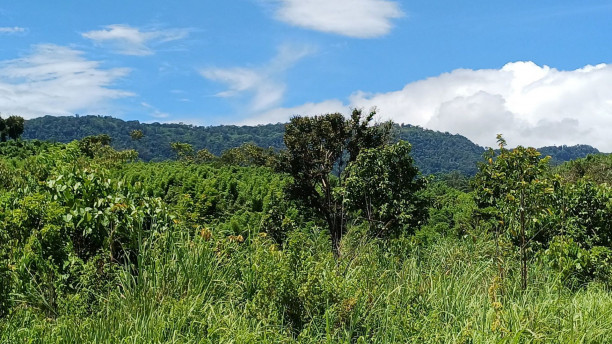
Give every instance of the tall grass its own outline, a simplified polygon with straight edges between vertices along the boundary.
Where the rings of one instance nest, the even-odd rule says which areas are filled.
[[[417,245],[407,238],[387,243],[362,239],[358,230],[346,237],[339,260],[331,254],[326,233],[315,228],[291,233],[282,248],[266,237],[252,233],[244,243],[232,242],[224,237],[203,238],[185,233],[167,233],[141,246],[139,262],[119,273],[113,286],[99,298],[99,310],[84,317],[67,313],[52,319],[24,306],[0,322],[0,342],[7,343],[359,343],[551,343],[612,343],[612,293],[600,285],[592,284],[578,290],[569,290],[552,270],[534,260],[530,266],[528,290],[521,290],[517,260],[506,256],[504,276],[501,280],[493,257],[494,245],[488,240],[443,239],[429,246]]]

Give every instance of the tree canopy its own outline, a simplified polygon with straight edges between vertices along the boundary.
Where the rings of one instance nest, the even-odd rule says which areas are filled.
[[[427,205],[425,199],[418,193],[426,187],[426,180],[421,176],[410,155],[411,145],[403,140],[397,143],[379,148],[371,148],[363,150],[357,157],[355,161],[347,167],[346,174],[347,175],[344,199],[344,203],[349,211],[357,212],[357,215],[366,219],[370,225],[370,231],[373,236],[386,237],[392,234],[396,236],[403,231],[408,233],[412,233],[425,222]]]
[[[24,131],[24,118],[17,116],[9,116],[5,121],[0,116],[0,141],[4,142],[7,138],[11,139],[16,140],[21,137]]]
[[[345,233],[347,217],[345,181],[350,178],[352,172],[361,173],[363,178],[367,178],[366,183],[376,183],[375,178],[364,165],[368,163],[367,159],[363,162],[357,164],[362,152],[369,152],[366,156],[379,155],[378,149],[383,149],[391,140],[392,126],[390,122],[373,124],[375,110],[363,117],[362,110],[355,109],[349,119],[345,119],[342,115],[337,113],[311,117],[294,116],[286,127],[284,142],[287,148],[287,157],[286,170],[294,178],[287,191],[291,198],[299,200],[312,209],[326,221],[331,237],[332,247],[337,253],[340,240]],[[412,165],[412,160],[402,155],[397,163],[387,166],[395,176],[400,176],[404,173],[409,174],[418,171]],[[351,196],[355,196],[355,202],[347,203],[355,208],[359,207],[356,183],[352,183]],[[395,222],[391,218],[399,214],[393,211],[383,212],[381,220]],[[380,189],[384,193],[389,192],[396,196],[399,189]],[[403,172],[394,169],[405,167],[410,168]],[[406,209],[400,207],[397,211],[401,212]],[[375,206],[385,207],[377,202]],[[383,156],[393,156],[393,148],[391,154]],[[355,167],[350,167],[355,163]]]

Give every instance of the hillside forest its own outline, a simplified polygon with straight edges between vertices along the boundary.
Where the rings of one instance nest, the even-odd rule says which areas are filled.
[[[607,343],[612,339],[612,157],[588,147],[511,148],[501,134],[496,149],[479,147],[462,137],[389,122],[375,122],[375,114],[355,110],[348,118],[338,114],[291,118],[290,123],[255,127],[196,127],[125,122],[103,117],[58,118],[52,126],[49,118],[26,121],[22,133],[4,136],[0,148],[0,343],[569,343]],[[426,146],[433,136],[449,141],[435,150],[450,146],[464,151],[445,164],[441,157],[417,160],[435,153]],[[70,125],[84,120],[103,124],[82,126],[68,136]],[[426,171],[419,163],[429,161]]]
[[[285,148],[283,140],[285,125],[280,123],[254,126],[244,126],[226,125],[205,127],[182,124],[141,123],[137,121],[125,121],[107,116],[76,116],[59,117],[47,116],[27,120],[22,137],[29,140],[36,139],[46,141],[67,143],[89,136],[105,134],[112,138],[111,146],[118,150],[132,149],[138,152],[138,157],[144,161],[163,161],[177,158],[171,147],[171,143],[178,142],[190,144],[195,151],[205,149],[218,156],[229,149],[238,147],[246,143],[252,143],[259,147],[280,150]],[[474,176],[478,170],[477,165],[486,149],[472,142],[464,136],[430,130],[407,124],[394,124],[392,139],[409,141],[413,147],[412,156],[422,174],[447,174],[455,172],[468,176]],[[545,156],[551,156],[551,165],[557,165],[563,162],[585,157],[589,154],[598,154],[599,150],[587,145],[542,147],[537,149]],[[141,138],[130,135],[134,131],[142,132]]]

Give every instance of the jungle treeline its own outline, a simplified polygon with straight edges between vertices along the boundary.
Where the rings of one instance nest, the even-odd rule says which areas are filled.
[[[252,143],[260,147],[280,150],[285,148],[283,141],[285,123],[251,126],[222,125],[205,127],[181,124],[140,123],[139,121],[126,121],[108,116],[68,116],[64,117],[46,116],[26,121],[23,138],[66,143],[92,135],[107,134],[112,138],[111,145],[117,150],[133,149],[137,151],[141,160],[148,161],[163,161],[176,157],[169,144],[173,142],[179,142],[191,144],[195,150],[205,149],[218,156],[230,148],[235,148],[247,143]],[[408,140],[412,145],[412,155],[422,174],[446,174],[455,172],[472,177],[477,171],[477,163],[486,149],[475,144],[463,136],[444,133],[406,124],[396,124],[394,131],[394,140]],[[555,146],[538,148],[543,154],[551,156],[553,165],[599,153],[597,149],[587,145]],[[129,134],[134,130],[140,130],[143,134],[142,139],[134,140]]]
[[[519,146],[511,150],[501,134],[496,149],[480,150],[474,176],[449,175],[429,176],[420,169],[411,140],[397,140],[395,123],[373,123],[374,114],[356,111],[348,118],[335,114],[307,117],[296,116],[286,125],[252,127],[279,144],[243,143],[218,151],[173,138],[157,143],[173,159],[165,161],[143,161],[136,150],[112,147],[125,135],[136,145],[171,127],[118,124],[119,136],[103,129],[67,143],[14,138],[0,144],[0,343],[416,343],[560,342],[606,343],[612,336],[612,156],[595,154],[554,166],[550,157],[533,148]],[[92,116],[91,121],[112,121]]]

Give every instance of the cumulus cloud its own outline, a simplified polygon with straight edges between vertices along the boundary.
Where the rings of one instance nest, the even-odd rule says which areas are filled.
[[[255,68],[245,68],[241,67],[225,68],[207,68],[200,71],[200,74],[209,80],[222,83],[227,85],[227,90],[217,93],[215,96],[229,98],[246,97],[250,98],[249,110],[254,111],[261,111],[269,109],[280,104],[285,93],[286,86],[282,79],[285,72],[301,59],[315,51],[310,47],[298,47],[285,45],[280,47],[278,53],[274,59],[264,66]]]
[[[296,115],[305,116],[313,116],[331,113],[346,113],[351,109],[340,100],[334,99],[316,103],[307,103],[296,107],[286,108],[275,108],[243,120],[237,123],[240,125],[255,125],[265,123],[283,123],[288,121],[291,117]]]
[[[477,142],[486,142],[491,140],[490,136],[491,132],[499,133],[504,132],[504,129],[522,125],[509,110],[504,107],[505,102],[502,96],[498,94],[491,94],[484,91],[480,91],[470,96],[460,96],[448,101],[442,102],[436,112],[425,125],[429,128],[448,131],[448,128],[462,128],[461,134],[468,137]]]
[[[345,103],[344,109],[377,107],[382,119],[391,119],[399,123],[407,123],[437,130],[461,134],[482,146],[495,146],[496,133],[503,133],[510,145],[527,145],[531,146],[589,144],[601,150],[612,152],[612,142],[609,138],[612,133],[612,65],[601,64],[568,71],[559,70],[546,66],[539,66],[531,62],[514,62],[497,69],[484,69],[478,70],[460,69],[434,77],[410,83],[400,90],[387,93],[372,94],[358,91],[352,94]],[[321,113],[336,112],[343,106],[334,100],[328,110],[326,102],[285,109],[272,110],[255,117],[259,123],[285,121],[295,114],[309,114],[300,112],[312,107]]]
[[[163,43],[182,39],[188,36],[189,31],[185,29],[151,30],[145,31],[126,25],[115,24],[106,26],[101,30],[96,30],[82,33],[82,36],[91,40],[101,46],[108,47],[117,53],[127,55],[134,55],[139,56],[150,55],[154,53],[151,47]]]
[[[539,146],[555,144],[590,144],[605,150],[612,151],[612,142],[608,138],[612,130],[612,65],[601,64],[568,71],[562,71],[546,66],[539,66],[531,62],[509,63],[500,69],[467,70],[463,69],[406,85],[402,90],[384,94],[372,94],[356,93],[350,98],[353,106],[378,106],[381,112],[398,122],[412,123],[433,129],[463,134],[481,145],[495,145],[495,133],[503,133],[510,144]]]
[[[386,0],[272,0],[278,4],[276,18],[291,25],[308,29],[358,38],[372,38],[386,35],[392,28],[392,20],[405,16],[397,2]]]
[[[0,27],[0,34],[14,34],[25,33],[26,31],[26,29],[22,27],[18,27],[16,26],[14,27]]]
[[[28,118],[49,114],[56,115],[69,115],[83,111],[92,112],[106,110],[109,100],[131,96],[130,92],[110,88],[116,81],[129,73],[129,69],[121,68],[103,69],[99,61],[91,61],[84,58],[82,52],[66,47],[48,44],[35,46],[32,54],[19,59],[0,61],[0,111],[5,114],[13,114]]]

